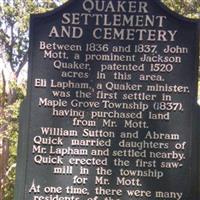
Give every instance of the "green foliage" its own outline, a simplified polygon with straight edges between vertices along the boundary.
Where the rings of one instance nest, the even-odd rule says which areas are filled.
[[[169,8],[183,16],[190,18],[200,18],[200,1],[198,0],[160,0],[165,4],[169,7]]]
[[[9,146],[9,156],[6,174],[5,175],[5,179],[3,189],[4,187],[4,200],[9,200],[13,199],[14,190],[15,176],[16,161],[17,151],[18,136],[19,128],[18,124],[19,118],[19,109],[20,105],[24,98],[26,89],[25,90],[25,85],[21,84],[20,86],[13,82],[11,85],[11,87],[16,90],[17,100],[11,105],[5,105],[4,116],[4,117],[0,119],[0,126],[4,125],[5,126],[7,127],[3,135],[3,138],[8,140]],[[2,87],[0,87],[1,89],[0,91],[0,95],[2,95]]]
[[[58,1],[46,0],[41,1],[39,0],[28,0],[24,1],[20,0],[0,0],[0,20],[1,18],[0,27],[0,45],[1,43],[0,52],[0,57],[3,58],[6,63],[17,76],[26,63],[28,58],[28,31],[30,14],[37,13],[45,12],[54,8],[58,6]]]

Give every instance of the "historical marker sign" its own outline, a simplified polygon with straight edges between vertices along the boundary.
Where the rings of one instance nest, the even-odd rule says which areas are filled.
[[[23,107],[22,130],[20,138],[17,186],[15,200],[116,200],[129,199],[197,200],[197,181],[196,142],[197,138],[196,125],[196,113],[198,50],[198,35],[197,22],[185,19],[167,10],[158,0],[137,0],[133,1],[111,0],[74,0],[52,12],[42,15],[33,15],[31,19],[28,94],[26,103]]]

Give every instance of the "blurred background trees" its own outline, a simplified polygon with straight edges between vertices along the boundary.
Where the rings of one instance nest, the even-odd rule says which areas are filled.
[[[199,19],[200,17],[200,1],[198,0],[161,0],[161,2],[162,2],[172,10],[186,17],[190,18]]]
[[[63,0],[1,0],[0,3],[0,73],[0,200],[13,200],[13,192],[15,177],[16,157],[16,153],[18,133],[18,129],[19,107],[26,93],[26,72],[28,57],[28,30],[30,14],[45,12],[54,8],[67,1]],[[163,3],[176,12],[187,17],[194,18],[200,18],[200,0],[162,0]]]

